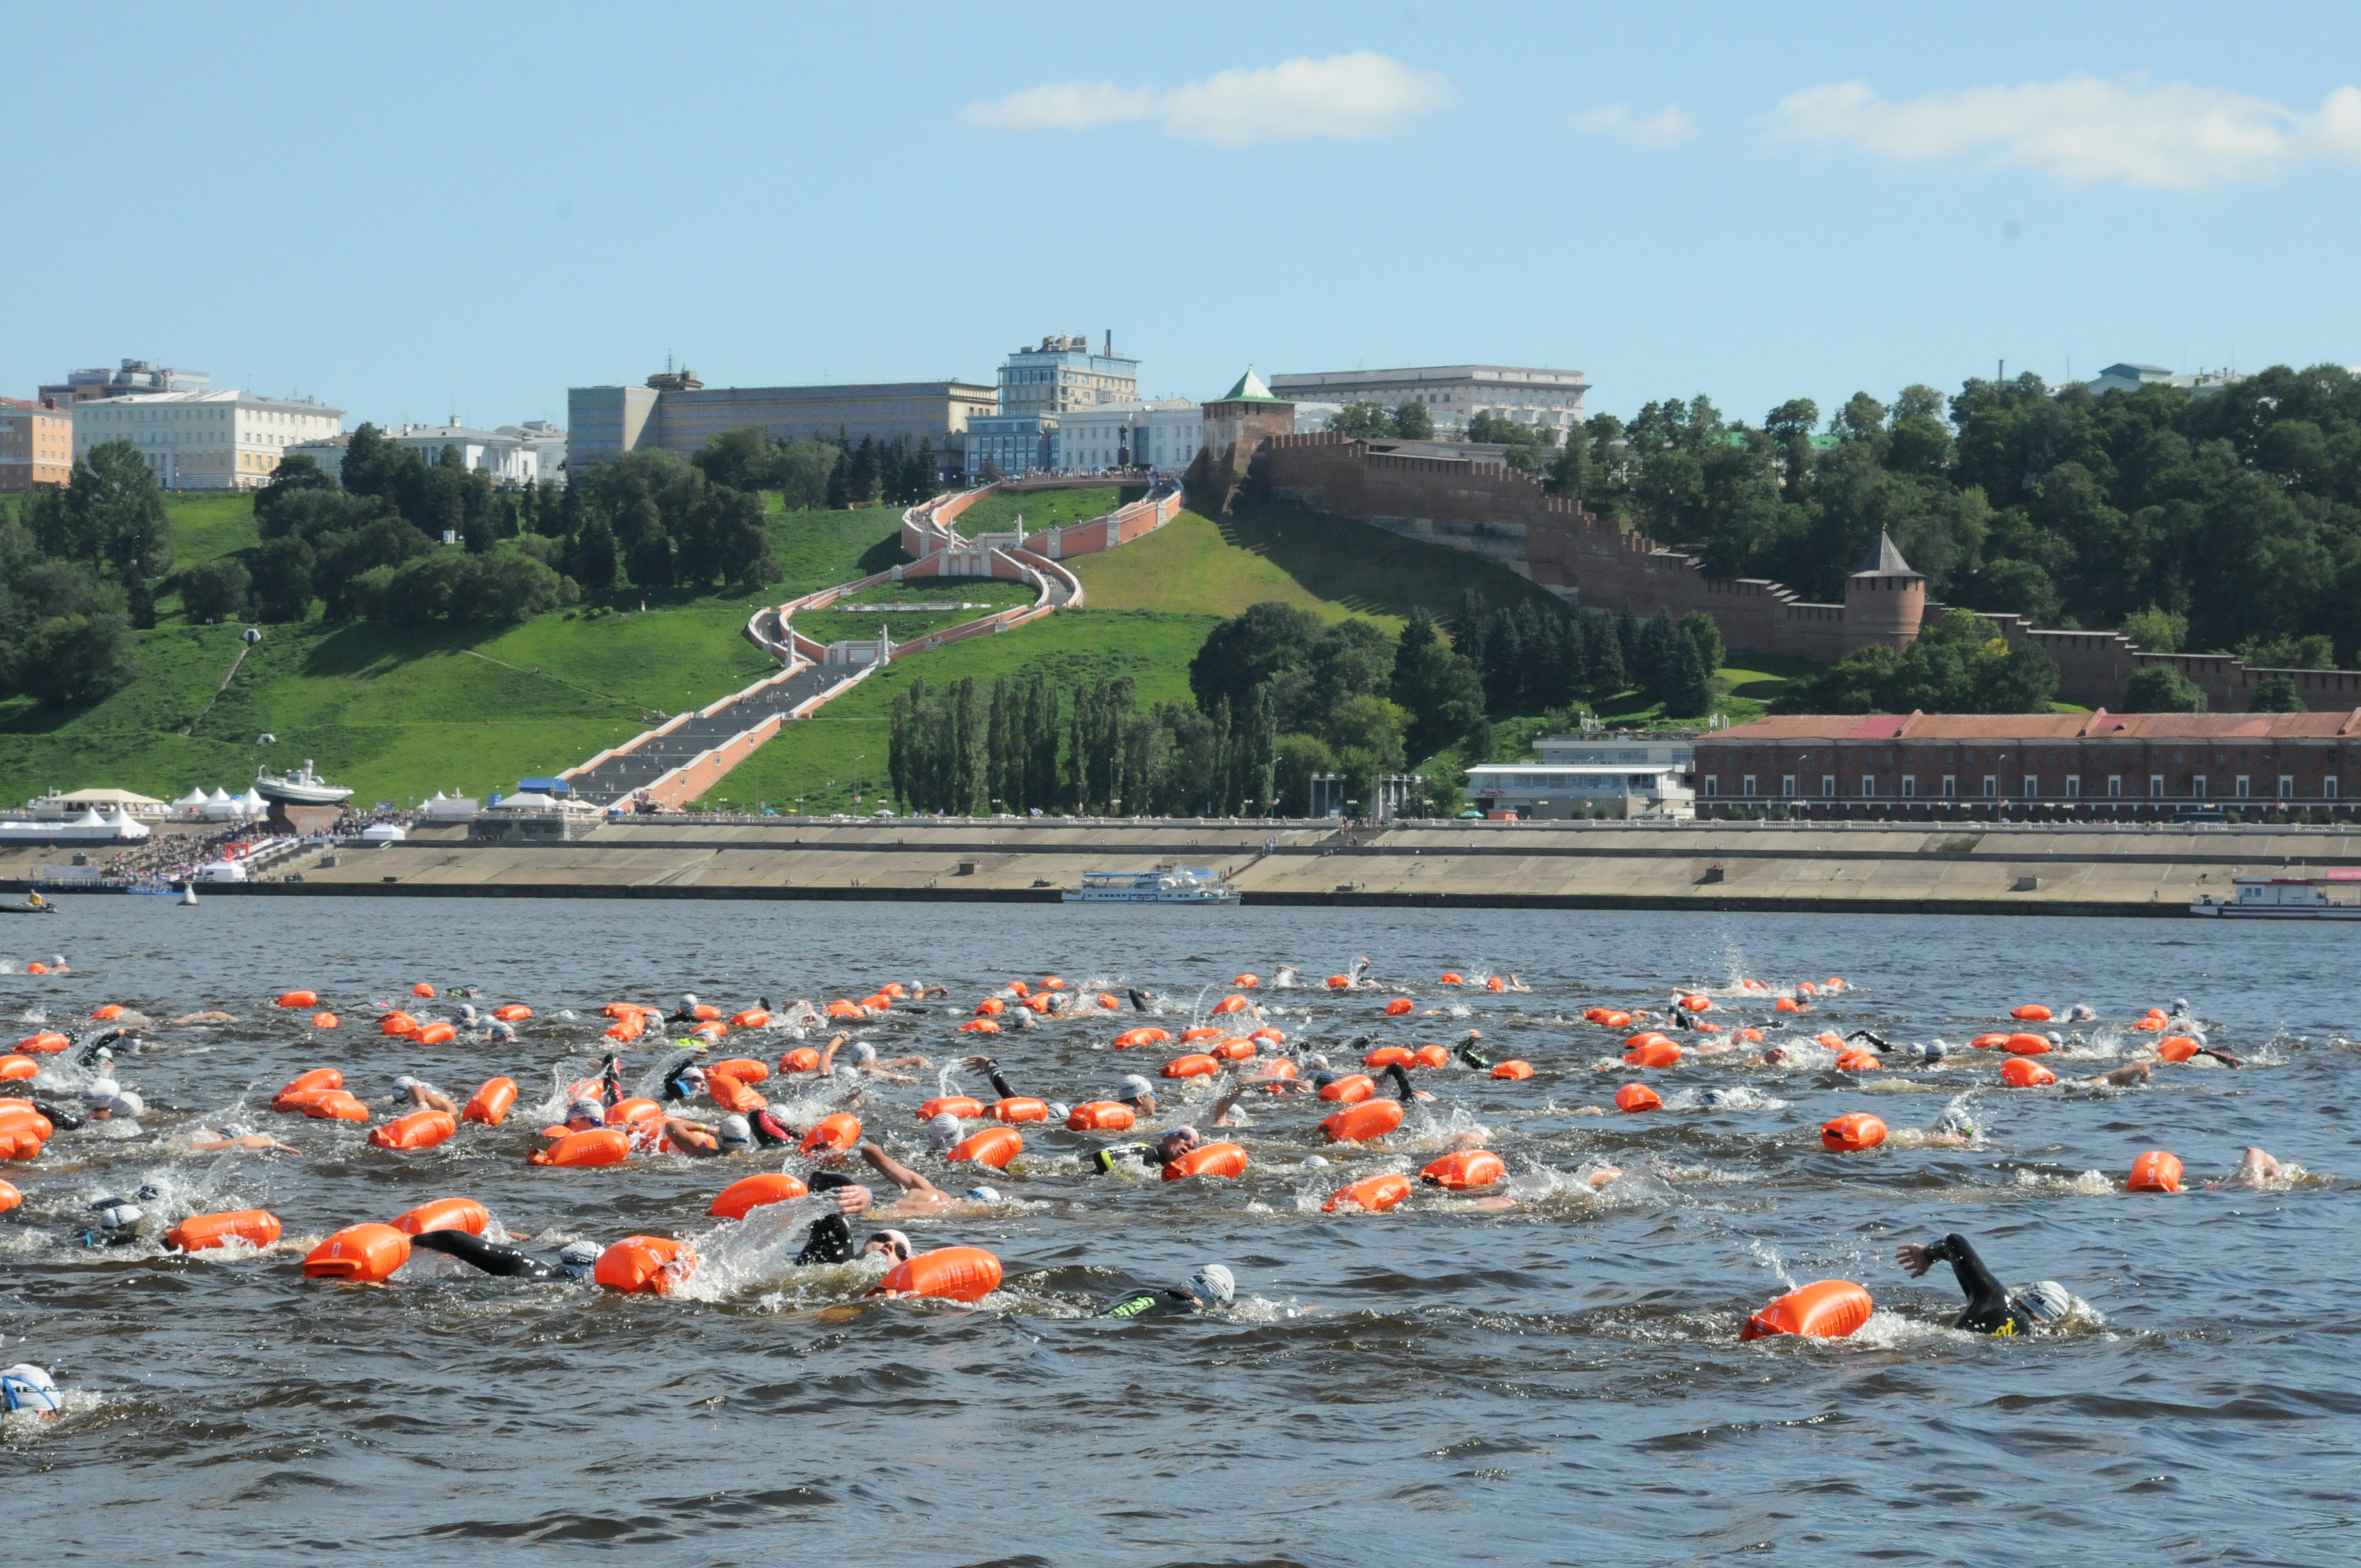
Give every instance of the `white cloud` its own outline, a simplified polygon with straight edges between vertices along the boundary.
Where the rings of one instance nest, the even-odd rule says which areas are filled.
[[[1148,122],[1182,139],[1232,145],[1315,137],[1366,138],[1395,130],[1422,115],[1448,108],[1456,102],[1456,90],[1447,76],[1413,69],[1379,53],[1362,51],[1321,59],[1297,58],[1268,68],[1234,69],[1170,89],[1080,82],[1049,84],[969,104],[960,114],[967,124],[983,128],[1025,131],[1073,131],[1115,124]]]
[[[1817,86],[1791,94],[1773,107],[1763,126],[1769,140],[1855,150],[1895,164],[1971,158],[1986,167],[2032,170],[2070,187],[2110,181],[2151,190],[2190,190],[2271,176],[2301,161],[2323,158],[2361,163],[2361,88],[2339,87],[2312,114],[2299,114],[2276,102],[2186,82],[2154,84],[2140,76],[2112,82],[2076,73],[2054,82],[1975,88],[1897,101],[1882,98],[1863,81]]]
[[[1692,139],[1697,132],[1694,118],[1674,104],[1653,115],[1642,119],[1622,104],[1617,104],[1586,111],[1573,116],[1573,124],[1582,131],[1609,135],[1633,146],[1654,149],[1671,148]]]

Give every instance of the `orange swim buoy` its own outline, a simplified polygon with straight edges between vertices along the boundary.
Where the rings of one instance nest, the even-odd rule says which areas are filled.
[[[603,1031],[605,1037],[627,1044],[639,1038],[644,1028],[642,1014],[633,1014],[619,1019]]]
[[[1607,1028],[1619,1029],[1630,1026],[1632,1020],[1630,1012],[1619,1010],[1609,1010],[1600,1021]]]
[[[1323,1212],[1333,1212],[1347,1208],[1356,1208],[1370,1213],[1382,1212],[1402,1202],[1412,1191],[1412,1183],[1407,1176],[1397,1174],[1382,1174],[1358,1179],[1334,1193],[1323,1205]]]
[[[1024,1147],[1023,1136],[1013,1128],[1005,1125],[986,1128],[956,1144],[944,1157],[948,1163],[972,1162],[1003,1169]]]
[[[1847,982],[1840,977],[1830,977],[1823,982],[1823,989],[1831,992],[1843,992],[1847,987]]]
[[[530,1021],[534,1015],[533,1008],[524,1004],[511,1003],[494,1008],[491,1014],[494,1019],[506,1022]]]
[[[89,1015],[93,1021],[110,1021],[122,1015],[126,1010],[122,1004],[107,1003],[100,1006]]]
[[[1224,1060],[1241,1060],[1250,1058],[1257,1054],[1257,1044],[1247,1036],[1222,1040],[1210,1053]]]
[[[824,1010],[825,1016],[835,1019],[857,1019],[864,1016],[862,1009],[856,1003],[847,999],[840,998],[829,1002]]]
[[[2049,1042],[2041,1036],[2026,1033],[2009,1035],[2004,1043],[2004,1048],[2012,1055],[2031,1056],[2046,1054],[2052,1048]]]
[[[759,1008],[742,1010],[730,1017],[729,1024],[735,1028],[749,1029],[767,1027],[770,1022],[770,1014]]]
[[[35,1132],[28,1127],[21,1132],[0,1130],[0,1160],[31,1161],[40,1157],[44,1140]]]
[[[435,1109],[421,1109],[373,1129],[367,1139],[371,1147],[391,1150],[426,1149],[438,1146],[456,1134],[457,1123],[449,1113]]]
[[[1001,1261],[984,1248],[952,1246],[918,1254],[895,1266],[871,1292],[872,1296],[937,1299],[973,1303],[999,1288],[1004,1275]]]
[[[0,1056],[0,1081],[30,1080],[38,1076],[40,1067],[29,1058],[19,1055]]]
[[[1448,1048],[1438,1044],[1429,1044],[1417,1048],[1413,1055],[1413,1062],[1416,1067],[1433,1069],[1447,1066],[1451,1058]]]
[[[301,1097],[303,1102],[300,1108],[304,1115],[316,1119],[332,1119],[343,1121],[366,1122],[370,1114],[368,1106],[345,1091],[332,1090]]]
[[[268,1211],[257,1209],[190,1215],[168,1231],[163,1242],[169,1251],[193,1252],[220,1247],[236,1241],[259,1249],[278,1243],[283,1232],[280,1220]]]
[[[993,1033],[1000,1032],[1000,1025],[988,1018],[973,1018],[959,1026],[959,1032]]]
[[[708,1210],[708,1216],[741,1221],[751,1209],[807,1196],[807,1185],[796,1177],[785,1173],[770,1172],[746,1177],[724,1189],[714,1200]]]
[[[499,1126],[514,1104],[518,1095],[518,1088],[513,1080],[504,1077],[495,1077],[483,1083],[467,1101],[462,1111],[462,1121],[490,1126]]]
[[[1118,1010],[1122,1004],[1121,999],[1106,992],[1099,992],[1095,998],[1095,1004],[1103,1010]]]
[[[1276,1058],[1266,1062],[1256,1077],[1265,1092],[1281,1092],[1284,1082],[1297,1078],[1298,1070],[1295,1062],[1282,1058]]]
[[[455,1039],[456,1031],[454,1025],[446,1021],[437,1021],[422,1025],[414,1037],[420,1045],[434,1045],[449,1043]]]
[[[1160,1069],[1161,1076],[1170,1079],[1182,1079],[1213,1076],[1220,1072],[1220,1065],[1215,1058],[1202,1053],[1180,1056],[1169,1061]]]
[[[1874,1052],[1861,1047],[1850,1047],[1838,1054],[1833,1065],[1837,1069],[1846,1071],[1880,1071],[1885,1064]]]
[[[1345,1107],[1323,1121],[1321,1124],[1323,1134],[1331,1142],[1362,1142],[1385,1135],[1399,1127],[1404,1117],[1404,1107],[1397,1100],[1372,1098]]]
[[[55,1132],[54,1124],[28,1101],[8,1100],[0,1102],[0,1131],[21,1135],[28,1133],[38,1141],[45,1141],[53,1136]]]
[[[2045,1005],[2037,1004],[2026,1004],[2011,1008],[2010,1015],[2017,1020],[2026,1022],[2048,1022],[2053,1016],[2051,1009]]]
[[[1242,973],[1234,978],[1233,985],[1239,988],[1253,988],[1259,985],[1258,976],[1251,973]]]
[[[19,1207],[22,1202],[22,1195],[12,1184],[0,1180],[0,1212],[5,1212]]]
[[[1850,1337],[1868,1321],[1874,1308],[1867,1289],[1850,1281],[1824,1280],[1807,1284],[1773,1300],[1750,1317],[1741,1331],[1741,1341],[1781,1335],[1825,1338]]]
[[[2175,1036],[2165,1037],[2158,1042],[2157,1051],[2160,1058],[2169,1063],[2182,1063],[2191,1059],[2199,1048],[2197,1040],[2189,1036]]]
[[[336,1279],[358,1283],[381,1283],[409,1260],[412,1238],[389,1224],[363,1223],[343,1229],[327,1237],[303,1258],[302,1271],[305,1277]]]
[[[1713,1006],[1712,999],[1707,995],[1692,993],[1680,998],[1681,1004],[1685,1010],[1693,1013],[1709,1012]]]
[[[627,1126],[652,1118],[661,1121],[664,1113],[661,1104],[653,1099],[642,1097],[622,1099],[606,1111],[607,1124],[613,1126]]]
[[[935,1115],[947,1113],[963,1119],[978,1118],[986,1114],[985,1103],[979,1100],[964,1096],[943,1096],[927,1101],[916,1111],[916,1118],[921,1122],[931,1121]]]
[[[29,1055],[52,1054],[64,1051],[72,1044],[71,1038],[60,1033],[43,1031],[20,1041],[16,1047],[16,1051]]]
[[[635,1235],[615,1243],[603,1252],[593,1267],[593,1279],[599,1287],[625,1294],[664,1295],[694,1273],[699,1260],[690,1244],[671,1238]]]
[[[848,1113],[836,1113],[825,1117],[807,1133],[799,1147],[799,1152],[807,1157],[818,1153],[831,1154],[851,1150],[860,1143],[862,1128],[859,1118]]]
[[[1356,1103],[1369,1098],[1375,1091],[1374,1080],[1365,1074],[1350,1074],[1335,1078],[1317,1090],[1317,1098],[1347,1104]]]
[[[411,1236],[444,1230],[458,1230],[480,1236],[489,1224],[489,1214],[481,1203],[470,1199],[452,1197],[432,1201],[417,1206],[396,1217],[391,1223],[394,1228]]]
[[[1055,997],[1047,992],[1038,992],[1020,1003],[1023,1007],[1039,1015],[1049,1015],[1054,1009]]]
[[[1410,998],[1396,998],[1386,1003],[1384,1010],[1387,1016],[1397,1016],[1407,1014],[1413,1011],[1414,1003]]]
[[[1973,1037],[1971,1042],[1971,1047],[1979,1050],[1999,1048],[2004,1048],[2010,1036],[2004,1033],[1986,1033]]]
[[[1349,989],[1352,983],[1350,978],[1342,974],[1333,974],[1326,979],[1325,984],[1328,989],[1334,990]]]
[[[799,1073],[816,1071],[820,1065],[821,1054],[818,1049],[808,1047],[798,1047],[790,1050],[781,1058],[779,1065],[782,1073]]]
[[[758,1091],[741,1082],[732,1074],[708,1069],[706,1074],[706,1092],[715,1104],[730,1113],[750,1115],[767,1107],[768,1100]]]
[[[1501,977],[1494,976],[1487,980],[1486,984],[1490,991],[1497,992],[1506,992],[1506,982]]]
[[[1255,1030],[1248,1037],[1254,1041],[1268,1043],[1274,1045],[1283,1045],[1286,1038],[1284,1032],[1273,1026],[1265,1025]]]
[[[1086,1102],[1074,1107],[1065,1124],[1070,1131],[1126,1131],[1135,1126],[1136,1115],[1132,1107],[1115,1101]]]
[[[282,993],[275,999],[274,1005],[288,1010],[314,1007],[320,1003],[316,992],[306,990],[297,990]]]
[[[1408,1047],[1398,1046],[1387,1046],[1375,1048],[1364,1056],[1364,1065],[1374,1070],[1380,1070],[1389,1066],[1399,1065],[1409,1067],[1416,1065],[1414,1053]]]
[[[323,1011],[313,1014],[310,1020],[311,1026],[325,1029],[338,1028],[340,1021],[335,1014]]]
[[[1880,1118],[1866,1113],[1853,1113],[1839,1116],[1822,1125],[1821,1139],[1824,1148],[1832,1152],[1861,1152],[1882,1144],[1887,1137],[1888,1129]]]
[[[696,1024],[689,1033],[691,1037],[711,1044],[718,1044],[728,1033],[727,1025],[717,1020]]]
[[[1048,1118],[1048,1107],[1046,1102],[1037,1098],[1023,1096],[1000,1099],[989,1107],[986,1113],[995,1120],[1006,1124],[1045,1122]]]
[[[318,1090],[340,1089],[344,1086],[340,1070],[334,1068],[322,1068],[304,1071],[290,1080],[278,1093],[283,1096]]]
[[[1812,996],[1817,994],[1817,989],[1813,982],[1806,981],[1799,983],[1795,989],[1798,994],[1804,996]]]
[[[1520,1059],[1510,1059],[1495,1064],[1489,1075],[1496,1080],[1521,1080],[1533,1077],[1533,1069],[1530,1063]]]
[[[1631,1113],[1660,1110],[1664,1107],[1661,1097],[1645,1084],[1631,1083],[1619,1089],[1614,1098],[1614,1102],[1620,1113]]]
[[[1214,1143],[1200,1146],[1163,1168],[1162,1179],[1167,1181],[1206,1176],[1234,1179],[1242,1175],[1249,1164],[1246,1153],[1240,1146],[1230,1143]]]
[[[2001,1080],[2008,1086],[2020,1088],[2045,1087],[2057,1083],[2056,1073],[2028,1058],[2012,1057],[2003,1062],[2000,1071]]]
[[[771,1074],[769,1066],[756,1059],[741,1058],[727,1059],[710,1064],[704,1069],[709,1074],[717,1071],[736,1079],[743,1083],[754,1083],[766,1080]]]
[[[432,999],[437,994],[435,987],[432,983],[422,981],[412,985],[412,995],[422,998]]]
[[[536,1166],[565,1168],[598,1167],[619,1163],[628,1158],[631,1151],[631,1135],[621,1129],[603,1127],[563,1134],[545,1148],[530,1154],[528,1162]]]
[[[998,998],[986,998],[979,1003],[972,1015],[979,1017],[997,1017],[1005,1012],[1005,1003]]]
[[[1805,1010],[1804,1005],[1795,999],[1788,997],[1780,997],[1774,1003],[1774,1011],[1784,1013],[1797,1013]]]
[[[1171,1036],[1164,1030],[1149,1028],[1136,1028],[1120,1033],[1112,1043],[1113,1048],[1119,1049],[1134,1048],[1152,1044],[1168,1042]]]
[[[405,1036],[416,1032],[420,1025],[418,1020],[409,1013],[396,1009],[382,1014],[378,1021],[380,1035],[392,1037]]]
[[[1749,1026],[1739,1030],[1737,1039],[1747,1043],[1759,1044],[1763,1043],[1764,1036],[1760,1029]]]
[[[1420,1172],[1420,1180],[1455,1192],[1496,1184],[1508,1177],[1505,1163],[1499,1156],[1488,1150],[1472,1149],[1456,1151],[1431,1162]]]
[[[1221,999],[1213,1009],[1214,1014],[1224,1014],[1245,1011],[1248,1005],[1248,1000],[1242,995],[1234,993]]]
[[[1676,1066],[1681,1059],[1682,1052],[1678,1046],[1661,1036],[1636,1036],[1623,1058],[1624,1064],[1642,1068],[1660,1069]]]
[[[1184,1030],[1180,1036],[1180,1042],[1185,1045],[1205,1040],[1224,1037],[1228,1031],[1220,1027],[1209,1025],[1196,1025]]]
[[[2165,1151],[2149,1151],[2140,1155],[2133,1161],[2127,1181],[2127,1190],[2137,1192],[2157,1192],[2174,1193],[2181,1190],[2182,1165],[2176,1157]]]
[[[1441,973],[1439,983],[1454,985],[1460,985],[1465,983],[1464,978],[1458,972],[1446,970]]]

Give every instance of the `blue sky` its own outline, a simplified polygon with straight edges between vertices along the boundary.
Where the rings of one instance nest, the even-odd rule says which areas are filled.
[[[1390,5],[761,6],[76,6],[5,3],[0,96],[12,120],[16,192],[0,223],[18,284],[0,322],[0,393],[129,356],[210,369],[217,385],[317,395],[357,421],[563,419],[568,385],[639,380],[675,353],[711,385],[991,376],[1001,354],[1048,331],[1113,332],[1153,394],[1217,395],[1248,361],[1267,372],[1480,360],[1584,369],[1598,411],[1700,392],[1750,421],[1793,395],[1832,408],[1850,393],[2029,368],[2055,381],[2127,357],[2182,368],[2361,360],[2355,271],[2361,230],[2361,9],[2087,5],[1774,8]]]

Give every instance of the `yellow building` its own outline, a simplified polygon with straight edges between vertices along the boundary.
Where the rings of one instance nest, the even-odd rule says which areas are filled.
[[[121,396],[79,402],[72,408],[72,455],[77,460],[99,444],[126,439],[140,449],[164,488],[175,489],[246,489],[266,486],[287,449],[341,434],[343,411],[306,400],[273,400],[235,390]]]
[[[21,491],[42,486],[65,487],[70,481],[73,458],[72,421],[69,411],[32,400],[0,400],[0,492]]]

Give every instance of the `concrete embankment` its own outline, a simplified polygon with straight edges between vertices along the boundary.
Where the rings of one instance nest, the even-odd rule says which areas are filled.
[[[1160,861],[1213,866],[1230,875],[1252,905],[1289,905],[2137,916],[2181,916],[2197,892],[2228,896],[2233,876],[2361,866],[2361,833],[2327,828],[2033,825],[1603,824],[1414,824],[1386,829],[1340,829],[1333,824],[920,821],[733,823],[673,816],[608,824],[578,842],[529,846],[473,846],[461,828],[421,829],[401,845],[297,857],[273,869],[285,879],[207,890],[230,894],[1053,902],[1087,870],[1144,869]]]

